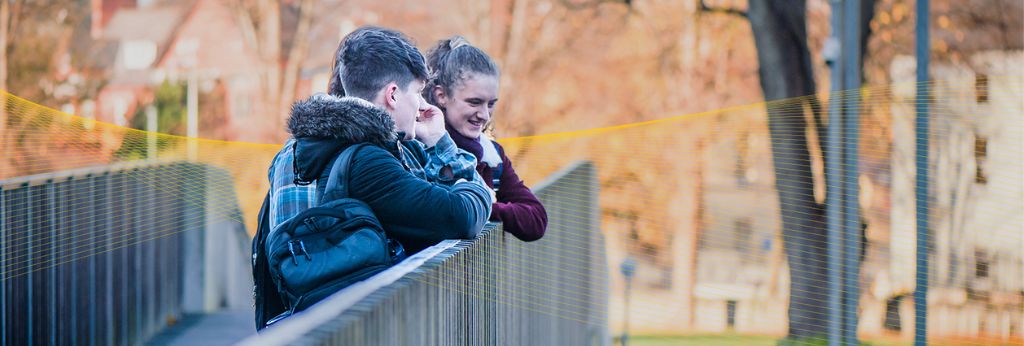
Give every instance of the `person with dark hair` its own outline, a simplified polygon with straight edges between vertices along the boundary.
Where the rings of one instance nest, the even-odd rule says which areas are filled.
[[[337,182],[339,176],[347,179],[347,196],[367,204],[379,220],[387,237],[400,243],[407,253],[414,253],[445,239],[471,239],[476,237],[487,221],[495,196],[475,170],[475,157],[457,147],[445,129],[441,110],[426,103],[420,94],[428,76],[424,57],[406,36],[396,31],[375,27],[362,27],[347,35],[341,42],[335,55],[334,72],[329,86],[330,94],[317,94],[293,104],[286,128],[293,135],[274,158],[269,169],[270,188],[254,244],[253,265],[254,269],[257,328],[263,328],[270,319],[285,310],[269,277],[265,255],[259,256],[261,238],[304,211],[330,202],[320,200],[331,177]],[[334,161],[345,148],[364,143],[353,155],[346,172],[331,172]]]
[[[311,187],[321,180],[331,159],[350,144],[373,143],[356,155],[351,165],[350,184],[352,197],[364,201],[373,208],[389,233],[394,236],[412,253],[444,239],[457,238],[473,238],[487,220],[479,215],[490,210],[490,205],[481,208],[480,203],[491,198],[480,175],[474,171],[475,159],[471,154],[458,149],[444,128],[443,115],[439,109],[424,102],[420,94],[428,76],[423,56],[404,34],[389,29],[363,26],[341,40],[335,59],[330,94],[319,94],[294,104],[287,128],[293,137],[274,160],[270,173],[274,188],[271,192],[270,227],[276,226],[301,211],[312,201],[302,195],[311,193]]]
[[[424,96],[429,103],[437,105],[445,114],[446,129],[459,147],[473,154],[480,161],[476,168],[489,186],[496,191],[497,200],[493,207],[490,220],[502,222],[505,230],[523,241],[534,241],[544,236],[548,220],[545,208],[532,192],[518,176],[502,146],[488,137],[483,128],[491,122],[495,105],[498,100],[499,80],[499,68],[488,55],[480,49],[471,45],[461,35],[441,41],[428,52],[427,62],[431,77],[423,91]]]

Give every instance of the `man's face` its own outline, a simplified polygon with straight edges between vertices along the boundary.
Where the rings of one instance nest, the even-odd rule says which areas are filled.
[[[421,92],[425,84],[422,80],[414,80],[403,88],[399,86],[392,94],[393,99],[387,101],[391,106],[391,114],[396,126],[396,131],[405,133],[405,140],[412,139],[415,134],[416,118],[420,111],[421,106],[426,103],[422,100]]]

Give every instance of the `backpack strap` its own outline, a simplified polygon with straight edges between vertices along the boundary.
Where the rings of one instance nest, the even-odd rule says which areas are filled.
[[[498,164],[492,171],[492,182],[493,190],[498,191],[500,187],[501,183],[501,178],[503,173],[504,155],[504,151],[496,142],[492,141],[492,144],[498,153],[500,158],[503,159]]]
[[[258,215],[258,220],[257,232],[253,239],[252,252],[252,272],[254,283],[253,291],[255,314],[255,322],[257,331],[264,329],[269,320],[287,310],[277,289],[272,280],[266,256],[263,251],[269,230],[269,221],[270,195],[269,190]]]
[[[363,143],[359,143],[351,145],[342,151],[336,158],[329,174],[326,187],[320,201],[320,205],[333,200],[349,197],[348,180],[348,176],[351,160],[360,149],[369,144]]]
[[[338,155],[333,164],[330,172],[325,190],[320,200],[320,206],[330,201],[349,197],[348,183],[349,183],[348,175],[352,158],[364,147],[371,145],[366,143],[360,143],[351,145],[345,149]],[[403,246],[388,234],[387,239],[387,244],[392,263],[397,263],[405,259],[407,256]],[[407,170],[409,169],[401,157],[397,159],[403,163]],[[398,151],[404,150],[400,144],[399,144]]]

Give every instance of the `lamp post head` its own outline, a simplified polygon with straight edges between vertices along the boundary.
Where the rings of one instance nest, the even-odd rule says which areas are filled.
[[[625,258],[620,265],[621,272],[626,279],[630,280],[635,273],[637,264],[635,260],[630,257]]]

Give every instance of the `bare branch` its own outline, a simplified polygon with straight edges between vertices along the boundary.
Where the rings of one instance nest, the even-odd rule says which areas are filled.
[[[570,0],[560,0],[560,3],[565,7],[571,10],[578,10],[594,8],[606,3],[615,4],[625,4],[626,6],[631,8],[631,4],[632,0],[594,0],[581,2]]]
[[[748,16],[747,12],[739,9],[733,8],[711,7],[707,6],[704,0],[698,0],[698,8],[699,12],[713,13],[717,13],[738,16],[746,19]]]
[[[11,16],[8,25],[9,27],[6,29],[9,35],[17,35],[19,27],[20,20],[23,16],[22,12],[22,8],[25,3],[24,1],[12,1],[14,7],[9,10],[8,15]]]
[[[257,52],[261,51],[259,44],[259,39],[257,41],[256,24],[253,20],[249,10],[245,4],[241,1],[237,0],[235,1],[231,1],[228,6],[235,16],[247,45],[254,48]]]
[[[296,86],[299,74],[303,66],[302,65],[308,53],[309,39],[307,36],[310,30],[313,16],[313,0],[302,0],[299,6],[300,16],[292,46],[288,55],[284,75],[281,97],[277,105],[279,109],[278,117],[288,112],[283,111],[291,104],[295,96]]]
[[[0,0],[0,29],[0,58],[0,91],[7,91],[7,63],[8,30],[11,18],[9,4],[6,0]],[[6,132],[6,124],[8,121],[6,113],[6,109],[7,97],[4,95],[0,95],[0,148],[6,152],[10,150],[6,144],[9,136]],[[5,162],[0,163],[0,167],[6,169],[7,159],[4,159]]]

